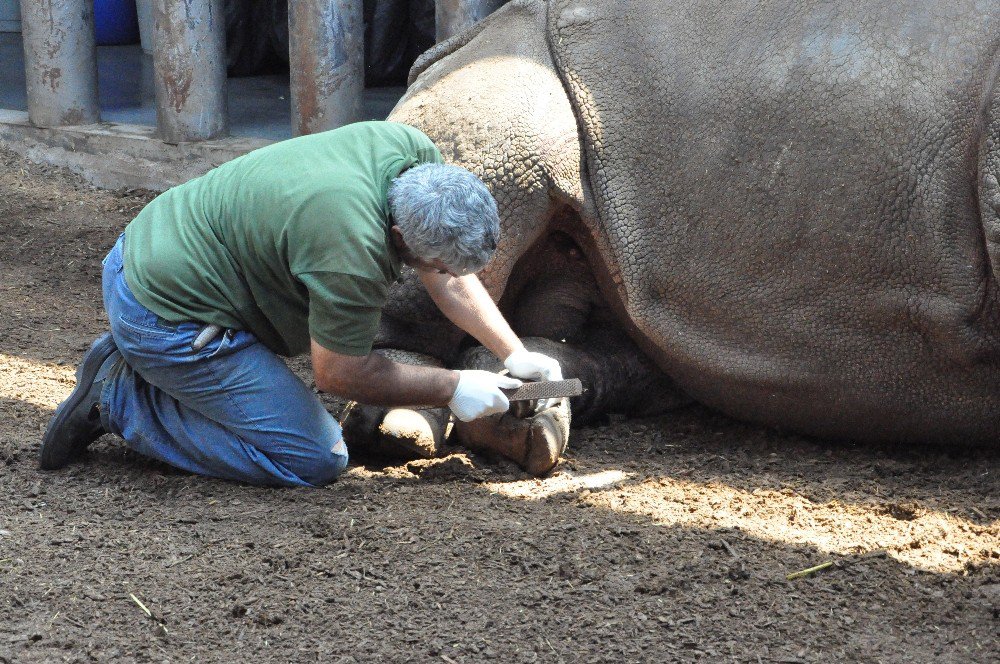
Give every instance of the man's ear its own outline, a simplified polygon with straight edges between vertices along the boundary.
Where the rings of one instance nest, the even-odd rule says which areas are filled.
[[[390,229],[391,234],[392,238],[394,244],[397,249],[402,249],[406,247],[401,230],[398,225],[392,225]]]

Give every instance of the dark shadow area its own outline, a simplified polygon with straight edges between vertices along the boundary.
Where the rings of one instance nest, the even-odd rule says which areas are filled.
[[[0,150],[0,285],[0,338],[2,345],[0,352],[43,362],[77,363],[91,341],[106,327],[101,298],[101,262],[127,224],[153,196],[151,192],[98,190],[67,171],[29,162],[5,150]]]

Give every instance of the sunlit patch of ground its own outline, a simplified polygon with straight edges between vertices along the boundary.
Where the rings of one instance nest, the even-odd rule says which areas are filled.
[[[74,367],[58,365],[0,353],[0,366],[4,367],[0,375],[0,399],[23,402],[44,408],[55,408],[69,393],[75,384]]]
[[[563,472],[557,473],[545,479],[535,479],[506,482],[487,483],[486,485],[490,490],[507,497],[535,500],[563,493],[583,491],[589,491],[597,489],[609,489],[629,479],[633,475],[617,470],[608,470],[591,473],[578,473]]]
[[[916,503],[854,504],[837,501],[814,502],[790,489],[744,491],[721,482],[699,483],[666,477],[629,481],[629,474],[618,470],[604,470],[591,473],[562,472],[544,480],[486,483],[489,490],[508,497],[527,500],[538,500],[562,493],[578,493],[577,499],[595,507],[646,517],[659,525],[716,529],[735,529],[759,540],[806,545],[834,555],[862,554],[880,551],[915,568],[938,572],[958,572],[972,565],[995,561],[1000,550],[1000,521],[980,525],[951,514],[924,508]]]

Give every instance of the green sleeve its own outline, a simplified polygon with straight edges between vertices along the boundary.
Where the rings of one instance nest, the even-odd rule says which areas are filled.
[[[381,311],[387,299],[388,288],[385,283],[350,274],[334,272],[311,272],[298,275],[298,279],[307,287],[309,304],[308,323],[310,337],[325,348],[341,354],[356,356],[367,355],[371,350],[381,316]]]
[[[435,145],[427,138],[427,145],[421,150],[420,157],[420,163],[428,163],[443,164],[444,162],[442,155]]]
[[[416,150],[417,163],[423,164],[430,163],[442,164],[444,161],[440,151],[430,138],[418,130],[407,125],[403,125],[412,133]]]

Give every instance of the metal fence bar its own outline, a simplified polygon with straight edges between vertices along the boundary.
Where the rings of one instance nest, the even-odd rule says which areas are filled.
[[[96,123],[99,119],[93,5],[91,0],[31,0],[21,3],[22,27],[29,120],[38,127],[53,127]]]
[[[225,22],[222,0],[154,0],[154,84],[157,108],[157,123],[161,139],[170,144],[216,138],[227,135],[229,130],[227,102]]]
[[[289,0],[289,51],[292,106],[292,133],[296,136],[329,130],[361,119],[364,84],[364,41],[363,0]]]
[[[504,4],[505,0],[435,0],[436,39],[439,43],[467,29],[487,16],[499,7]]]

